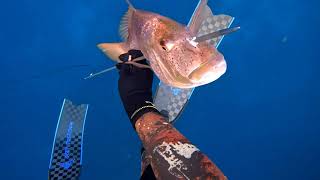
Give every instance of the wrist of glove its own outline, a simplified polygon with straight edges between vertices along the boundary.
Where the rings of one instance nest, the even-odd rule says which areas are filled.
[[[119,59],[124,62],[116,65],[119,70],[119,74],[120,76],[118,82],[118,88],[121,99],[126,112],[131,122],[133,127],[135,128],[135,124],[138,119],[144,114],[148,112],[155,112],[159,113],[155,106],[153,104],[152,92],[153,72],[148,68],[140,68],[130,64],[125,63],[130,60],[134,60],[135,59],[140,58],[144,55],[138,50],[131,50],[127,53],[123,54],[119,56]],[[148,65],[145,59],[136,62],[144,65]]]

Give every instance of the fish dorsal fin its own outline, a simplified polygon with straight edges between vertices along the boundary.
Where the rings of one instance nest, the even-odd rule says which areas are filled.
[[[129,35],[129,26],[132,13],[133,10],[131,6],[130,5],[128,10],[123,17],[120,23],[119,29],[119,33],[123,41],[126,41],[128,39]]]

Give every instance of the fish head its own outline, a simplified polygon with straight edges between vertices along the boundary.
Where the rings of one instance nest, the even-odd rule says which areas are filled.
[[[200,42],[196,42],[195,39],[196,35],[187,27],[175,21],[163,16],[156,14],[145,14],[140,16],[140,18],[136,19],[136,29],[141,29],[132,34],[137,37],[132,37],[138,42],[139,46],[145,56],[150,62],[152,68],[161,81],[174,87],[185,88],[191,88],[207,84],[216,80],[226,72],[226,63],[222,54],[215,48],[206,41]],[[142,18],[144,22],[142,23]]]
[[[187,58],[190,62],[194,61],[194,63],[190,65],[187,78],[188,77],[191,82],[193,87],[204,85],[212,82],[216,80],[222,76],[226,71],[227,67],[227,64],[225,60],[223,55],[214,47],[208,43],[206,42],[202,42],[196,45],[196,43],[192,40],[190,41],[188,40],[191,45],[192,43],[192,51],[188,57],[184,57]]]

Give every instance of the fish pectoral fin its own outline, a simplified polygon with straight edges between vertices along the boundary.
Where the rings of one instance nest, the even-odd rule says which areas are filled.
[[[126,43],[102,43],[97,45],[99,49],[103,51],[105,55],[106,55],[111,59],[117,62],[121,62],[121,60],[119,58],[120,55],[125,53],[128,52],[129,49],[127,48]]]

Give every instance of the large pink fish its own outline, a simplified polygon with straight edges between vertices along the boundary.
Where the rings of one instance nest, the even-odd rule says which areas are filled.
[[[197,9],[189,26],[185,26],[175,21],[161,15],[150,12],[135,9],[128,1],[129,9],[120,25],[120,33],[125,41],[120,43],[104,43],[97,45],[101,50],[114,61],[119,62],[119,55],[126,52],[130,49],[137,49],[141,50],[145,57],[149,62],[152,69],[161,81],[171,86],[181,88],[191,88],[207,84],[216,80],[225,73],[227,66],[223,56],[218,50],[205,41],[199,42],[195,41],[198,30],[203,20],[200,15],[205,9],[207,5],[207,0],[202,0]]]

